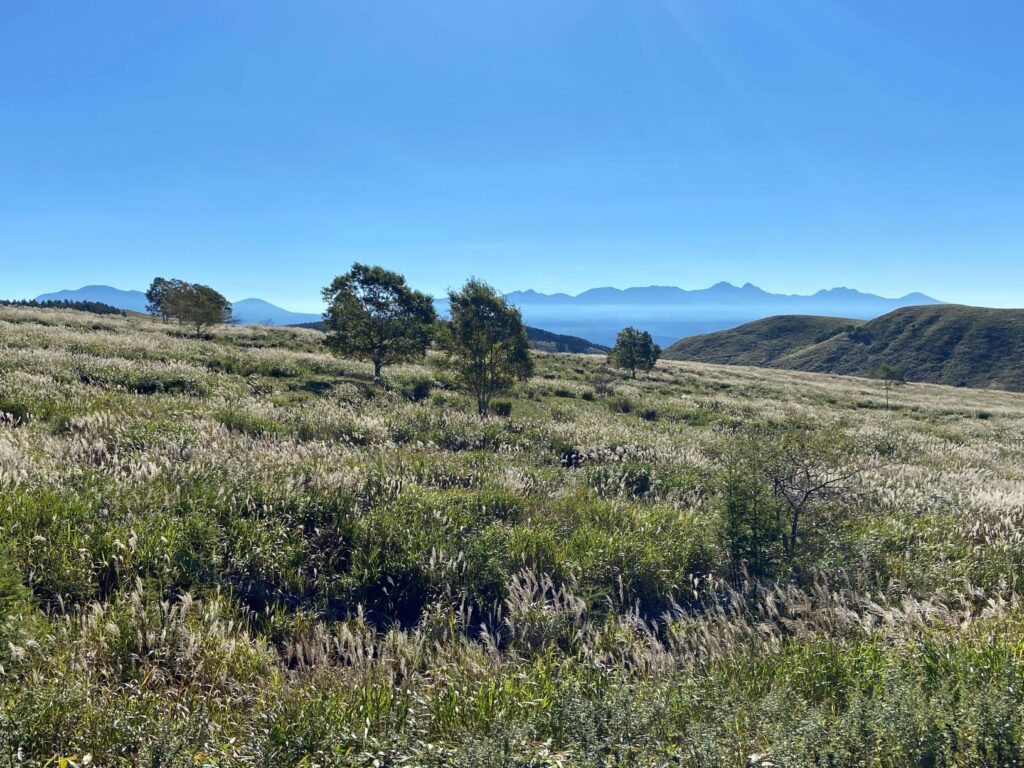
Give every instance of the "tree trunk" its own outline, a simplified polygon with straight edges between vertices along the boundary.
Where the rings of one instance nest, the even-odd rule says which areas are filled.
[[[374,360],[374,382],[379,383],[381,380],[381,371],[382,365],[379,360]]]
[[[790,560],[794,559],[799,527],[799,514],[794,512],[791,518],[790,537],[789,536],[788,555]]]

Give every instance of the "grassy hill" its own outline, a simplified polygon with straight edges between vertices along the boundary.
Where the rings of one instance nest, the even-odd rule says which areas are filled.
[[[586,339],[575,336],[550,332],[535,327],[527,326],[527,335],[531,348],[541,351],[556,353],[596,354],[605,354],[610,351],[610,347],[594,343]]]
[[[680,340],[665,351],[665,358],[726,364],[762,366],[825,373],[863,375],[879,365],[888,364],[901,368],[909,380],[965,387],[990,387],[1019,391],[1024,390],[1024,310],[979,308],[954,305],[935,305],[900,309],[868,322],[841,319],[791,316],[770,318],[725,331]]]
[[[556,766],[630,766],[1015,765],[1024,751],[1023,599],[1024,394],[915,384],[900,388],[887,411],[879,385],[850,377],[667,361],[634,382],[596,356],[535,353],[537,375],[510,392],[511,416],[479,419],[471,401],[428,364],[389,368],[387,387],[373,384],[370,366],[325,354],[317,332],[297,328],[221,327],[199,340],[150,318],[0,306],[0,753],[10,766]],[[782,491],[799,504],[798,536],[789,539],[793,510]]]
[[[748,323],[729,330],[694,336],[683,339],[665,349],[663,355],[665,359],[686,359],[719,364],[769,366],[783,356],[795,350],[818,343],[821,339],[831,337],[853,324],[861,323],[839,318],[793,315],[795,316],[776,316]]]

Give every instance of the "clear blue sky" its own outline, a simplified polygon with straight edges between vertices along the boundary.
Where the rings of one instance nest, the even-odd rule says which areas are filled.
[[[692,288],[724,280],[792,293],[842,285],[894,296],[918,289],[949,301],[1024,306],[1024,4],[1018,0],[456,0],[81,2],[0,2],[0,296],[24,296],[91,283],[143,288],[155,273],[208,282],[234,299],[257,295],[296,310],[319,307],[318,288],[357,259],[398,269],[418,288],[439,293],[474,273],[501,288],[575,292],[598,285],[672,284]]]

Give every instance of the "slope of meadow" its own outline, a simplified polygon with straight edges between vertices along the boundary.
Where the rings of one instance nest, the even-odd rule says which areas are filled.
[[[1018,585],[1024,556],[1024,395],[913,384],[899,389],[890,412],[877,385],[854,378],[667,361],[635,383],[605,369],[601,357],[537,355],[538,375],[513,392],[511,417],[481,420],[429,365],[394,368],[387,390],[373,387],[367,366],[322,353],[316,331],[227,327],[200,341],[145,318],[0,307],[0,763],[6,765],[243,766],[410,765],[607,766],[1016,765],[1024,745],[1024,651]],[[783,562],[745,545],[757,533],[729,524],[736,505],[766,503],[763,489],[741,473],[780,434],[844,447],[842,489],[821,499],[792,557]],[[737,556],[759,558],[759,579],[736,568]]]
[[[780,316],[758,321],[724,331],[681,339],[664,351],[668,359],[739,365],[751,365],[824,373],[862,375],[881,365],[898,366],[909,380],[962,387],[989,387],[1024,392],[1024,310],[983,308],[955,305],[937,305],[902,308],[867,322],[824,317]]]

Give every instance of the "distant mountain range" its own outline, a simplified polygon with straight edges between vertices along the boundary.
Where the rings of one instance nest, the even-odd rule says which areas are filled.
[[[867,322],[848,318],[797,316],[771,317],[719,332],[685,338],[665,349],[664,357],[668,359],[789,369],[825,373],[864,375],[882,364],[900,368],[908,380],[951,385],[1024,391],[1024,309],[994,309],[952,305],[905,307]]]
[[[92,301],[105,303],[118,308],[145,314],[147,302],[144,292],[134,290],[123,290],[103,285],[92,285],[73,290],[64,290],[35,297],[37,301]],[[249,298],[232,303],[232,311],[235,321],[242,324],[293,325],[319,321],[322,315],[316,314],[291,312],[258,298]]]
[[[776,315],[826,315],[868,320],[905,306],[941,304],[935,299],[917,292],[893,299],[845,288],[823,290],[811,295],[790,295],[769,293],[749,283],[742,286],[721,282],[708,288],[692,290],[663,286],[627,288],[595,288],[574,296],[562,293],[544,294],[530,290],[507,293],[507,298],[520,309],[527,325],[557,334],[591,340],[597,345],[611,345],[622,326],[633,325],[650,331],[658,343],[666,346],[681,338],[733,327],[755,320]],[[95,301],[131,311],[145,312],[146,300],[143,291],[121,290],[102,284],[40,295],[37,300]],[[232,306],[236,322],[247,324],[292,325],[320,321],[320,314],[291,312],[256,297],[235,302]],[[435,300],[439,313],[447,314],[447,298]]]
[[[507,298],[520,308],[527,323],[559,333],[585,337],[601,344],[612,344],[617,331],[628,324],[649,330],[659,344],[668,345],[681,338],[733,327],[754,320],[782,314],[842,316],[857,319],[871,319],[901,307],[941,304],[938,300],[920,293],[912,293],[899,298],[887,298],[846,288],[822,290],[810,295],[772,294],[748,283],[740,287],[721,281],[709,288],[693,290],[664,286],[654,286],[623,289],[595,288],[574,296],[562,293],[546,294],[530,291],[520,291],[507,294]]]

